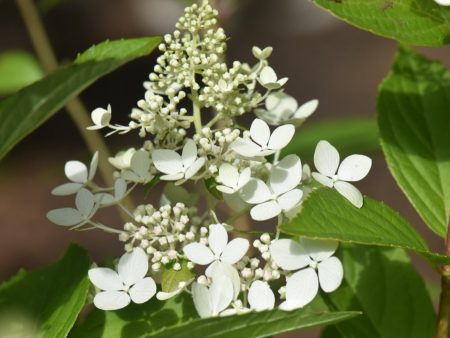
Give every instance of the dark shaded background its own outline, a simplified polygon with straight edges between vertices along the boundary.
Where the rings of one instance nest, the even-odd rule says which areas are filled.
[[[349,116],[375,116],[376,91],[379,83],[389,70],[396,48],[396,43],[342,23],[306,0],[222,0],[217,3],[223,10],[222,20],[227,33],[230,37],[228,59],[253,62],[250,48],[254,45],[275,47],[271,62],[279,75],[291,78],[285,88],[301,102],[313,98],[320,99],[320,107],[310,121]],[[63,165],[69,159],[89,160],[90,156],[74,126],[64,112],[58,114],[22,142],[0,164],[0,215],[1,219],[0,252],[0,280],[6,279],[22,267],[27,269],[47,264],[57,259],[72,240],[87,248],[95,260],[107,255],[119,255],[122,249],[120,243],[111,235],[95,232],[71,232],[50,223],[45,216],[48,210],[64,206],[66,201],[50,196],[50,189],[64,182]],[[67,0],[61,5],[46,12],[43,20],[60,61],[70,60],[93,44],[108,39],[144,36],[170,32],[183,7],[182,1],[168,0]],[[89,109],[112,103],[115,118],[126,122],[126,116],[144,92],[142,85],[152,67],[154,57],[146,57],[127,65],[99,81],[82,94],[82,98]],[[359,186],[365,194],[384,201],[399,211],[418,228],[435,250],[442,251],[441,241],[427,229],[395,184],[387,169],[382,154],[375,154],[373,168],[368,178]],[[0,1],[0,52],[10,49],[24,49],[33,51],[14,1]],[[108,138],[112,150],[139,145],[140,141],[136,134],[123,137]],[[450,48],[422,49],[429,56],[438,58],[449,65]],[[437,281],[437,276],[419,259],[414,260],[428,280]],[[107,217],[114,226],[122,222],[112,210]]]

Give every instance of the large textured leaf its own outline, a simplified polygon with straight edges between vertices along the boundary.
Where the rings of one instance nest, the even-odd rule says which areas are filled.
[[[375,34],[380,35],[413,45],[427,45],[432,46],[448,44],[450,41],[450,10],[448,7],[440,6],[432,0],[313,0],[314,3],[327,10],[339,18],[362,29],[367,30]]]
[[[383,149],[389,168],[400,186],[423,219],[434,232],[445,238],[450,214],[450,71],[437,62],[430,61],[410,49],[401,48],[398,54],[391,72],[380,87],[378,101],[378,119]]]
[[[66,337],[75,322],[78,315],[84,305],[90,285],[87,276],[90,261],[85,250],[77,246],[72,245],[61,260],[53,265],[42,269],[30,272],[22,271],[11,279],[0,286],[0,337],[31,337],[35,338],[42,337]]]
[[[150,53],[159,43],[160,37],[149,37],[136,39],[108,41],[92,47],[77,58],[74,63],[57,71],[41,80],[25,88],[8,98],[0,102],[0,160],[16,144],[35,129],[56,112],[69,100],[77,95],[84,89],[99,78],[116,69],[127,62]]]
[[[412,266],[410,260],[403,250],[357,246],[341,249],[344,268],[344,283],[337,291],[326,296],[326,300],[330,305],[330,309],[342,311],[349,309],[357,309],[363,312],[362,316],[334,325],[341,334],[334,337],[351,338],[415,338],[434,337],[436,318],[432,303],[423,281]]]
[[[379,138],[376,121],[374,119],[366,118],[355,117],[333,120],[326,120],[319,122],[307,124],[299,129],[294,137],[287,147],[283,149],[283,154],[289,154],[294,153],[299,155],[303,160],[308,159],[312,159],[316,145],[321,140],[327,140],[337,148],[342,155],[353,153],[357,153],[364,154],[371,153],[380,149],[379,142]]]
[[[152,337],[163,338],[183,338],[187,336],[192,337],[213,338],[249,338],[264,337],[297,329],[334,323],[357,316],[359,312],[350,311],[340,312],[318,312],[306,309],[290,312],[284,312],[277,310],[229,317],[202,319],[198,318],[189,296],[183,295],[166,302],[161,302],[153,300],[146,304],[139,306],[135,305],[123,310],[112,312],[104,312],[97,310],[93,310],[85,322],[74,330],[70,336],[72,338],[148,338]]]
[[[416,251],[436,263],[448,263],[449,259],[444,256],[430,252],[425,242],[410,224],[395,211],[383,203],[364,196],[364,206],[360,209],[355,207],[338,193],[334,190],[326,188],[320,188],[310,194],[307,199],[303,202],[301,211],[290,221],[279,226],[282,231],[292,235],[299,235],[314,238],[334,239],[343,242],[392,247],[397,247]]]
[[[43,72],[38,62],[34,57],[34,56],[24,51],[16,50],[0,53],[0,95],[10,94],[30,84],[39,79],[43,76]]]

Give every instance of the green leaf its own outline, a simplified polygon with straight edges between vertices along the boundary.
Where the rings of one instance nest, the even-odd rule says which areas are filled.
[[[163,190],[163,194],[166,199],[171,203],[175,204],[179,202],[184,204],[187,206],[193,206],[198,203],[199,195],[193,192],[189,192],[183,187],[170,182],[164,186]]]
[[[436,317],[433,306],[423,281],[414,269],[408,257],[402,249],[384,249],[373,247],[365,247],[356,246],[342,249],[342,259],[344,266],[344,282],[338,290],[324,297],[332,310],[344,311],[348,309],[356,309],[362,311],[364,315],[335,325],[339,331],[342,338],[415,338],[434,337]]]
[[[428,60],[414,51],[401,47],[391,71],[379,88],[378,107],[378,121],[380,129],[382,147],[390,170],[398,183],[410,201],[427,224],[433,231],[442,237],[446,236],[450,213],[450,71],[438,62]]]
[[[298,129],[297,133],[287,147],[283,151],[283,155],[294,153],[300,155],[302,159],[312,159],[316,145],[321,140],[327,140],[337,148],[342,155],[358,153],[363,154],[374,152],[380,149],[379,143],[379,139],[376,121],[374,119],[366,118],[353,117],[333,120],[325,120],[320,122],[312,123]]]
[[[323,331],[320,337],[321,338],[343,338],[343,337],[339,332],[335,325],[331,325],[333,326],[327,326]]]
[[[0,160],[16,144],[64,106],[66,102],[76,96],[83,90],[98,79],[116,69],[122,65],[134,59],[148,54],[161,42],[159,37],[143,38],[112,41],[108,41],[92,47],[78,57],[74,63],[57,71],[41,80],[25,88],[8,98],[0,102],[0,156]]]
[[[438,5],[432,0],[313,0],[314,3],[330,12],[334,15],[348,23],[362,29],[367,30],[375,34],[394,39],[412,45],[437,46],[450,43],[450,8]]]
[[[194,278],[195,274],[187,267],[187,262],[183,262],[181,265],[181,269],[177,271],[172,268],[165,268],[162,273],[161,280],[161,285],[162,291],[167,292],[172,292],[178,289],[181,282],[187,282]]]
[[[32,54],[18,50],[16,51],[8,51],[0,54],[0,95],[5,95],[10,94],[38,80],[43,76],[43,72],[39,64]]]
[[[435,263],[449,263],[449,258],[435,253],[430,252],[424,240],[406,220],[384,203],[364,196],[364,206],[359,210],[333,189],[325,188],[320,188],[311,193],[302,204],[301,211],[291,220],[280,225],[281,231],[293,235],[298,235],[312,238],[333,239],[343,242],[392,247],[397,247],[416,251]]]
[[[30,272],[21,271],[10,280],[0,286],[0,337],[66,337],[74,324],[79,313],[84,306],[90,285],[87,277],[90,261],[86,251],[79,246],[71,245],[62,259],[58,262],[51,266]]]
[[[211,195],[215,198],[219,200],[223,200],[223,196],[221,191],[217,190],[217,185],[218,185],[214,177],[212,177],[205,180],[204,179],[205,185],[205,186]]]
[[[320,312],[304,309],[291,312],[284,312],[277,310],[235,316],[203,319],[198,318],[192,303],[191,296],[184,294],[165,302],[161,302],[154,300],[142,305],[133,305],[123,310],[105,312],[95,309],[90,313],[85,322],[75,328],[70,336],[72,338],[148,338],[152,337],[163,338],[185,338],[186,336],[208,338],[250,338],[263,337],[298,329],[334,323],[357,316],[359,312],[350,311],[340,312]]]

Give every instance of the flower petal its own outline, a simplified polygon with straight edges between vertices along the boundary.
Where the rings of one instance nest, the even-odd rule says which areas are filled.
[[[273,83],[277,81],[277,76],[274,70],[269,66],[265,66],[261,71],[260,75],[260,79],[263,84]]]
[[[251,169],[248,167],[246,167],[240,174],[239,176],[237,185],[238,189],[240,189],[246,185],[249,181],[251,177]]]
[[[335,147],[328,142],[322,140],[317,144],[314,155],[314,163],[316,168],[322,175],[329,176],[333,176],[336,172],[339,165],[340,158],[338,152]]]
[[[270,137],[270,139],[268,143],[268,147],[271,149],[279,150],[285,147],[291,140],[295,133],[295,127],[291,124],[286,124],[275,129]]]
[[[282,211],[281,207],[280,206],[277,201],[272,200],[255,206],[250,210],[250,214],[252,218],[253,219],[257,221],[262,221],[270,219],[279,215]]]
[[[297,242],[293,240],[289,239],[279,239],[272,242],[269,248],[271,256],[274,262],[280,267],[285,270],[291,271],[300,269],[308,265],[311,261],[304,248]]]
[[[231,188],[227,186],[223,185],[218,185],[217,184],[216,189],[219,191],[225,194],[233,194],[237,191],[236,190],[235,188]]]
[[[233,188],[237,187],[239,178],[239,174],[238,169],[234,166],[228,163],[224,163],[220,166],[219,171],[219,176],[220,182],[226,186]]]
[[[81,183],[66,183],[59,186],[58,186],[51,191],[51,194],[57,196],[66,196],[74,194],[78,192],[81,187],[85,186]]]
[[[93,194],[88,190],[84,188],[81,188],[78,192],[75,199],[75,204],[77,209],[78,209],[85,219],[89,218],[94,208],[95,203],[95,199]]]
[[[301,200],[303,195],[303,191],[299,189],[294,189],[282,195],[277,198],[277,201],[279,205],[284,212],[289,211],[295,207],[299,204]]]
[[[208,238],[209,246],[213,253],[218,256],[219,255],[223,252],[228,242],[228,236],[227,232],[225,228],[222,224],[211,224],[209,227],[209,234]]]
[[[149,155],[146,151],[140,150],[134,153],[131,159],[130,166],[130,167],[134,173],[135,172],[140,178],[143,178],[147,176],[150,170],[150,166],[151,164],[150,160]]]
[[[185,169],[189,168],[195,161],[197,157],[197,148],[196,144],[192,139],[188,139],[183,148],[182,153],[182,162]]]
[[[127,185],[126,181],[120,178],[116,180],[114,186],[114,194],[115,200],[121,200],[125,195],[127,191]]]
[[[311,175],[315,180],[323,185],[328,187],[331,188],[333,187],[333,180],[328,177],[316,172],[313,172]]]
[[[235,238],[227,244],[223,251],[221,255],[221,260],[226,263],[230,264],[234,264],[238,262],[245,255],[248,250],[249,246],[249,242],[247,239],[241,238]]]
[[[276,165],[272,168],[269,180],[269,185],[273,192],[278,195],[282,194],[295,188],[299,185],[302,177],[302,167],[300,159],[297,155],[292,155],[292,154],[285,157]]]
[[[238,272],[236,268],[229,264],[224,262],[219,261],[215,261],[209,265],[205,271],[205,275],[210,278],[214,279],[219,278],[222,276],[227,276],[231,281],[233,285],[234,295],[234,299],[237,299],[241,290],[241,286],[240,277]]]
[[[222,276],[214,279],[211,284],[209,291],[211,299],[212,314],[213,316],[217,315],[228,307],[232,301],[234,297],[234,292],[232,282],[230,278],[226,276]]]
[[[213,253],[209,248],[204,245],[200,243],[191,243],[183,247],[183,251],[186,257],[191,261],[196,264],[203,265],[207,265],[214,261],[214,257],[215,258]]]
[[[184,171],[183,169],[181,156],[173,150],[162,149],[158,149],[153,151],[152,156],[153,162],[155,166],[160,172],[171,175],[179,173]]]
[[[238,154],[245,157],[253,157],[258,155],[262,148],[255,143],[248,139],[240,138],[238,138],[230,144],[230,148]]]
[[[105,268],[101,267],[102,268],[93,268],[88,271],[88,275],[91,282],[93,284],[98,288],[105,291],[119,291],[123,289],[124,285],[121,280],[117,272],[109,268]]]
[[[257,204],[265,202],[271,198],[271,192],[269,188],[262,180],[253,178],[249,180],[249,181],[242,190],[240,194],[244,201],[250,204]]]
[[[154,296],[156,292],[156,285],[154,281],[151,277],[147,277],[140,280],[129,289],[129,293],[132,301],[137,304],[141,304],[146,302]]]
[[[310,268],[306,268],[297,272],[292,275],[287,279],[286,290],[286,299],[287,303],[296,308],[300,308],[303,307],[309,303],[314,299],[318,292],[319,286],[318,277],[314,269]]]
[[[49,211],[46,216],[52,222],[58,225],[65,226],[73,226],[79,224],[84,221],[84,217],[77,209],[71,208],[62,208]]]
[[[275,302],[275,296],[267,282],[256,280],[251,284],[248,294],[248,301],[252,309],[256,311],[260,311],[269,310],[273,309]]]
[[[361,208],[363,204],[363,197],[361,193],[356,187],[349,183],[342,181],[337,181],[334,185],[335,189],[355,206],[358,208]]]
[[[370,170],[372,164],[372,160],[368,157],[363,155],[350,155],[344,159],[339,167],[338,174],[337,173],[339,180],[354,182],[352,181],[358,181],[362,179],[367,175]]]
[[[198,171],[202,168],[206,161],[206,158],[204,157],[200,157],[202,158],[199,158],[187,169],[185,173],[185,177],[186,179],[190,179],[192,177],[197,174]]]
[[[295,113],[293,117],[295,119],[305,119],[312,115],[317,108],[319,103],[318,99],[313,99],[301,105]]]
[[[106,291],[98,293],[95,297],[93,301],[95,306],[100,309],[108,311],[111,310],[117,310],[126,307],[130,303],[130,299],[129,295],[125,292],[121,291]]]
[[[194,305],[200,317],[203,318],[210,317],[212,314],[212,307],[209,289],[205,285],[194,282],[192,285],[192,294]]]
[[[126,286],[130,286],[136,283],[145,277],[148,271],[148,257],[142,248],[136,247],[130,252],[125,253],[120,259],[118,265],[118,273],[120,277]]]
[[[337,241],[331,240],[323,240],[311,239],[303,237],[299,240],[300,245],[304,247],[307,253],[314,261],[319,262],[324,260],[332,256],[336,251],[339,244]]]
[[[79,161],[68,161],[65,165],[65,174],[68,179],[73,182],[78,183],[84,183],[87,181],[88,177],[88,170],[85,164]]]
[[[343,267],[341,261],[336,257],[331,257],[318,264],[318,272],[319,282],[321,287],[323,291],[327,292],[331,292],[335,290],[339,287],[342,282],[343,278]]]
[[[264,121],[260,119],[256,118],[252,123],[250,129],[250,134],[253,141],[258,144],[262,146],[267,146],[268,143],[270,138],[270,129],[267,123]]]
[[[88,180],[92,180],[94,177],[96,173],[98,165],[99,158],[99,154],[98,151],[96,151],[93,156],[90,163],[89,171],[89,175]]]

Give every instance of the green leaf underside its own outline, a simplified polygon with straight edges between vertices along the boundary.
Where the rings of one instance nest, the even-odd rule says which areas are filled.
[[[38,62],[33,55],[24,51],[16,50],[12,51],[8,51],[0,54],[0,95],[10,94],[30,84],[39,79],[43,76],[43,72]]]
[[[334,15],[348,23],[362,29],[367,30],[375,34],[394,39],[412,45],[437,46],[450,43],[450,8],[438,5],[433,0],[317,0],[313,0],[314,3],[330,12]]]
[[[301,155],[302,160],[312,159],[316,145],[321,140],[326,140],[335,146],[339,151],[342,156],[355,153],[366,154],[380,150],[379,142],[379,138],[376,121],[370,118],[351,117],[347,118],[332,120],[326,120],[305,125],[301,127],[287,147],[282,150],[284,155],[293,153]]]
[[[364,315],[335,325],[342,338],[415,338],[434,337],[436,318],[432,303],[423,281],[414,269],[406,253],[400,249],[369,247],[353,246],[341,249],[344,268],[344,281],[340,288],[333,293],[327,295],[326,302],[330,305],[330,309],[344,311],[351,308],[362,311]]]
[[[382,147],[390,170],[399,185],[427,225],[440,236],[445,238],[450,214],[450,71],[437,62],[428,60],[414,51],[406,48],[400,48],[393,67],[390,73],[380,86],[378,100],[378,121],[380,129]]]
[[[449,258],[436,253],[430,252],[425,242],[410,224],[395,211],[382,202],[364,197],[364,206],[359,210],[333,189],[325,188],[320,188],[310,194],[303,203],[300,212],[291,220],[280,225],[280,230],[288,234],[313,238],[332,239],[347,243],[356,243],[360,244],[402,248],[412,250],[417,252],[434,263],[449,264]]]
[[[187,267],[187,262],[183,261],[181,265],[181,269],[177,271],[172,268],[165,268],[162,273],[161,278],[161,285],[162,291],[167,292],[172,292],[179,289],[179,284],[182,282],[187,282],[194,278],[195,278],[195,274]]]
[[[117,338],[122,337],[133,338],[156,337],[161,338],[165,337],[170,338],[198,337],[209,338],[249,338],[264,337],[303,328],[330,324],[354,317],[361,313],[353,311],[335,312],[319,312],[303,309],[291,312],[284,312],[277,310],[227,317],[200,319],[197,315],[190,295],[184,294],[165,302],[160,302],[154,299],[144,305],[132,305],[124,310],[105,312],[95,309],[90,313],[85,322],[74,329],[70,336],[72,338]]]
[[[0,286],[0,337],[66,337],[74,324],[79,313],[84,306],[90,285],[87,276],[90,260],[85,250],[75,245],[71,245],[62,259],[54,265],[30,272],[21,271],[10,280]]]
[[[78,57],[73,64],[60,69],[41,80],[23,89],[15,94],[0,102],[0,121],[0,159],[4,157],[19,141],[34,130],[65,105],[67,101],[75,97],[84,89],[101,77],[111,72],[126,63],[136,58],[149,54],[160,42],[160,37],[148,37],[135,39],[108,41],[92,47]]]

